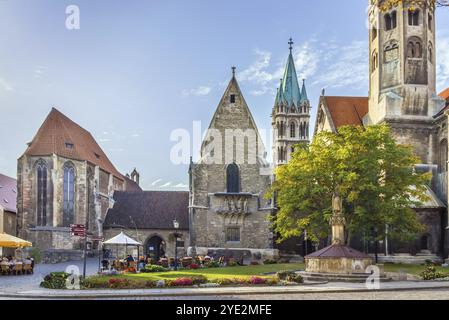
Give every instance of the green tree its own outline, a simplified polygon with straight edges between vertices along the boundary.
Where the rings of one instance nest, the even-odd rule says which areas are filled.
[[[423,228],[415,212],[411,207],[417,206],[423,201],[427,201],[426,186],[430,178],[430,174],[416,172],[413,167],[420,162],[409,146],[397,144],[386,125],[377,125],[365,128],[350,126],[340,127],[338,133],[322,132],[316,135],[309,146],[297,146],[290,162],[286,165],[277,168],[275,181],[268,196],[276,195],[279,211],[273,218],[274,229],[280,236],[279,242],[294,236],[299,236],[306,230],[310,239],[314,242],[329,235],[329,220],[332,214],[332,195],[337,189],[343,201],[344,214],[346,219],[347,243],[352,235],[356,235],[371,239],[372,230],[377,229],[379,240],[385,236],[385,228],[388,224],[388,234],[390,238],[406,241],[413,239]]]

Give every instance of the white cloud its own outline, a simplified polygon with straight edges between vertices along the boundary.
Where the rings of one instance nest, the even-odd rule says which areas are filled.
[[[273,87],[272,86],[274,78],[274,75],[267,70],[270,66],[271,58],[271,53],[267,51],[256,49],[254,52],[256,56],[256,60],[246,69],[242,71],[237,73],[237,79],[242,82],[247,82],[253,85],[256,89],[251,90],[250,94],[257,96],[263,95],[268,92],[273,91]]]
[[[172,184],[171,180],[170,182],[168,182],[158,187],[161,188],[167,188],[171,186]]]
[[[200,86],[196,88],[188,90],[183,90],[182,95],[183,97],[194,96],[204,96],[208,95],[211,91],[211,88],[207,86]]]
[[[8,82],[3,78],[0,78],[0,89],[4,89],[2,90],[10,92],[14,91],[14,87]]]
[[[45,74],[44,70],[48,68],[44,66],[36,66],[33,72],[34,73],[34,77],[36,78],[40,78]]]
[[[161,179],[157,179],[150,184],[153,186],[155,186],[163,180]]]
[[[338,46],[333,44],[333,49],[329,50],[325,53],[320,54],[320,68],[319,75],[313,83],[313,85],[319,85],[323,87],[332,87],[336,88],[346,86],[350,86],[353,88],[360,88],[367,87],[369,82],[368,61],[368,45],[366,41],[354,41],[347,45]]]
[[[441,91],[448,87],[449,87],[449,39],[447,36],[449,33],[448,31],[440,32],[440,36],[437,40],[437,64],[436,68],[437,76],[437,91]]]
[[[173,188],[186,189],[189,187],[187,184],[183,183],[178,183],[178,184],[173,186]]]

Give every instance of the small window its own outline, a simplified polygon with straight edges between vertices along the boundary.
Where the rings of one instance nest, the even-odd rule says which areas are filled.
[[[238,227],[228,227],[226,230],[226,241],[229,242],[240,242],[240,228]]]
[[[9,203],[9,201],[5,198],[2,200],[6,203]]]
[[[429,14],[428,17],[428,28],[431,32],[432,30],[433,19],[431,14]]]
[[[100,157],[100,155],[96,153],[94,153],[95,156],[98,160]]]
[[[72,143],[66,142],[65,145],[67,149],[73,149],[74,148],[74,144]]]
[[[231,94],[230,97],[230,103],[235,103],[236,102],[236,98],[235,94]]]
[[[177,240],[176,242],[176,246],[179,248],[184,248],[185,246],[184,241],[182,240]]]
[[[408,22],[410,26],[417,26],[419,25],[420,11],[418,10],[412,10],[414,11],[409,11],[408,16]]]

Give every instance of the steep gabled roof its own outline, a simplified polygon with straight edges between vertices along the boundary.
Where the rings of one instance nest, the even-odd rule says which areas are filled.
[[[89,132],[74,122],[55,108],[53,108],[41,126],[32,141],[29,145],[24,154],[30,156],[46,156],[54,154],[70,159],[89,162],[100,167],[100,168],[122,180],[124,179],[114,166]]]
[[[368,112],[368,97],[355,97],[333,96],[324,96],[325,105],[330,113],[332,119],[331,119],[337,131],[339,127],[347,125],[363,125],[362,119]]]
[[[17,189],[17,180],[13,178],[0,174],[0,208],[2,208],[6,211],[16,213]]]
[[[113,207],[107,213],[104,224],[105,228],[119,227],[133,229],[137,226],[141,229],[173,229],[173,220],[176,219],[179,223],[180,230],[188,230],[189,226],[189,192],[148,191],[138,192],[115,191],[113,197],[115,201]]]
[[[447,104],[449,104],[449,88],[446,88],[446,89],[442,91],[439,95],[439,96],[445,100],[446,100]]]

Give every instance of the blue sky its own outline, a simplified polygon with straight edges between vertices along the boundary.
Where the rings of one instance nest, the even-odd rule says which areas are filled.
[[[16,162],[48,113],[54,106],[92,133],[121,173],[131,172],[135,166],[141,173],[142,186],[146,189],[182,189],[188,181],[187,166],[170,163],[170,150],[174,144],[170,139],[170,132],[180,127],[192,132],[193,121],[201,121],[203,130],[207,127],[231,75],[231,66],[235,65],[242,90],[260,129],[270,129],[270,115],[275,93],[288,53],[288,38],[293,36],[295,57],[299,78],[306,77],[309,96],[312,103],[314,121],[318,98],[323,87],[328,95],[368,95],[366,10],[368,1],[358,0],[335,1],[331,0],[251,1],[229,0],[225,1],[89,0],[0,0],[0,172],[12,176],[16,175]],[[437,18],[438,89],[449,86],[449,9],[440,9]],[[80,10],[80,30],[68,30],[65,26],[67,5],[77,5]]]

